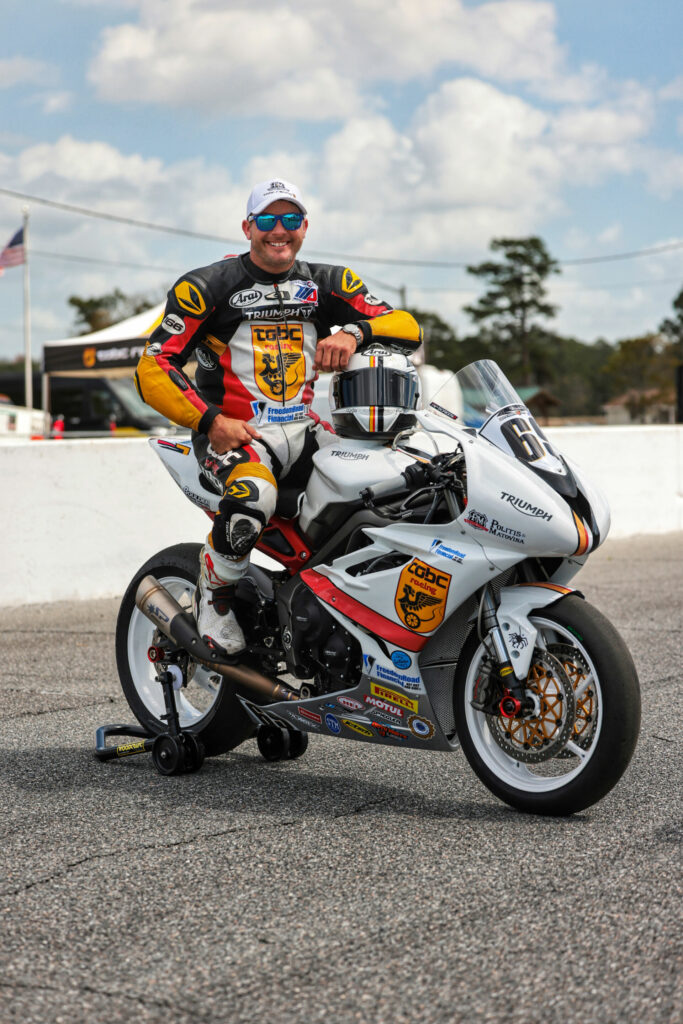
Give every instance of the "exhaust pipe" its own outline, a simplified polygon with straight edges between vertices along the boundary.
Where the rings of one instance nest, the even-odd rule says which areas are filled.
[[[135,603],[138,608],[159,630],[175,644],[188,652],[197,663],[210,668],[219,674],[271,702],[300,700],[299,695],[293,690],[246,666],[232,665],[221,660],[221,654],[213,649],[199,636],[194,619],[153,576],[148,575],[141,580],[136,593]]]

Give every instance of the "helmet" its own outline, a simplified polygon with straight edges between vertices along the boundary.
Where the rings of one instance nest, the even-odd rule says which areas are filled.
[[[345,369],[335,373],[330,384],[330,403],[333,423],[337,434],[350,438],[371,438],[379,440],[392,439],[404,429],[413,429],[416,425],[415,409],[420,406],[420,381],[415,367],[404,354],[375,345],[352,355]]]

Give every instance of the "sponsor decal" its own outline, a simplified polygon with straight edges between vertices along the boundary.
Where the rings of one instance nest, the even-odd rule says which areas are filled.
[[[325,724],[328,729],[331,733],[335,735],[339,735],[341,731],[341,726],[339,720],[335,716],[328,712],[325,716]]]
[[[366,453],[356,452],[337,449],[334,449],[329,452],[330,456],[352,461],[368,461],[370,456]]]
[[[284,288],[280,288],[276,291],[265,293],[264,297],[267,301],[278,302],[280,299],[284,301],[291,301],[292,297],[290,292]]]
[[[318,724],[322,723],[322,719],[321,715],[305,707],[298,708],[298,715]]]
[[[145,354],[151,356],[156,356],[160,354],[162,350],[162,344],[159,342],[153,342],[155,343],[148,344],[145,351]]]
[[[322,728],[321,724],[308,716],[305,716],[298,714],[296,709],[284,708],[281,713],[292,719],[296,727],[301,727],[303,724],[300,718],[304,717],[306,720],[305,726],[306,730],[318,730]],[[307,709],[299,709],[300,712]]]
[[[345,294],[350,295],[356,293],[359,289],[363,287],[363,280],[355,274],[350,268],[345,268],[342,274],[342,279],[341,284],[342,290]]]
[[[206,310],[206,302],[197,287],[188,281],[183,280],[175,287],[174,292],[176,300],[182,309],[196,316],[201,316]]]
[[[513,649],[517,650],[522,649],[528,646],[528,639],[519,632],[509,633],[508,640]]]
[[[455,420],[458,418],[457,415],[450,411],[446,408],[434,402],[431,402],[429,408],[432,408],[451,419]]]
[[[394,705],[408,710],[414,712],[418,712],[418,701],[398,692],[371,682],[371,694]]]
[[[196,356],[198,364],[203,368],[207,370],[215,370],[219,363],[218,357],[211,351],[199,345],[196,350]]]
[[[169,622],[169,616],[158,607],[150,602],[147,607],[148,607],[148,611],[162,621]]]
[[[288,188],[286,184],[280,181],[273,180],[264,191],[264,195],[267,195],[273,192],[283,192],[296,198],[296,195]]]
[[[552,514],[548,513],[544,510],[523,499],[503,491],[500,496],[502,500],[506,501],[513,506],[516,510],[525,515],[549,521],[552,519]]]
[[[263,408],[260,409],[257,418],[259,424],[264,423],[273,423],[290,422],[306,418],[308,414],[309,406],[302,404],[287,407],[266,405],[263,402]]]
[[[400,732],[395,729],[376,721],[372,721],[371,725],[378,733],[383,738],[391,738],[405,741],[406,737],[405,734]]]
[[[175,314],[167,314],[162,321],[161,327],[169,333],[177,335],[185,332],[185,324],[181,317],[180,317]]]
[[[506,666],[508,667],[503,667],[499,669],[499,674],[501,677],[509,675],[513,672],[512,666]]]
[[[374,669],[374,673],[377,678],[400,686],[405,689],[422,690],[422,681],[420,676],[407,676],[400,674],[392,669],[388,669],[378,664]]]
[[[356,732],[361,735],[368,737],[372,737],[373,735],[371,729],[361,723],[345,718],[341,719],[342,724],[351,730]]]
[[[273,319],[281,320],[283,316],[286,317],[295,317],[298,319],[308,319],[314,315],[316,311],[316,307],[312,305],[308,306],[285,306],[284,310],[281,312],[280,308],[262,308],[248,309],[244,310],[243,315],[244,319],[250,320]]]
[[[145,750],[145,740],[140,740],[120,745],[116,748],[116,757],[123,757],[128,756]]]
[[[419,633],[430,632],[438,627],[443,620],[451,579],[449,574],[435,570],[427,563],[415,558],[401,571],[395,596],[395,609],[401,621],[410,629]]]
[[[156,444],[160,447],[173,450],[181,454],[186,455],[190,454],[191,448],[189,445],[168,441],[164,439],[157,439]]]
[[[317,303],[318,299],[318,290],[313,282],[305,282],[300,284],[296,291],[294,293],[294,300],[310,303]]]
[[[254,289],[240,290],[232,296],[229,301],[229,305],[234,308],[241,308],[252,305],[262,298],[262,291]]]
[[[398,650],[391,653],[391,660],[395,667],[401,670],[406,670],[412,665],[412,659],[406,652]]]
[[[396,717],[391,715],[374,707],[372,712],[374,717],[386,721],[392,725],[396,725],[397,721]]]
[[[89,368],[93,368],[96,363],[96,349],[91,347],[84,349],[82,355],[82,359],[84,367]]]
[[[403,718],[404,714],[404,709],[376,696],[368,695],[364,697],[364,701],[372,707],[391,715],[395,718]]]
[[[368,305],[374,306],[378,306],[383,304],[383,300],[369,293],[363,296],[363,301]]]
[[[363,704],[359,701],[353,698],[342,695],[336,698],[339,705],[351,711],[363,709]]]
[[[517,544],[523,544],[526,538],[525,533],[501,524],[497,519],[492,519],[490,524],[489,531],[491,535],[507,540]]]
[[[415,715],[409,717],[408,722],[408,726],[413,735],[420,739],[427,740],[431,739],[434,734],[435,728],[433,723],[428,719]]]
[[[204,509],[210,509],[210,502],[203,497],[195,493],[186,486],[183,486],[182,490],[192,502]]]
[[[439,539],[435,539],[430,546],[430,552],[434,553],[458,563],[461,564],[466,557],[466,554],[446,545]]]
[[[252,325],[251,329],[255,380],[261,392],[271,400],[290,401],[295,397],[305,382],[305,361],[303,353],[304,338],[303,327],[299,324],[280,323],[275,325]]]
[[[474,527],[488,532],[488,518],[485,514],[481,513],[474,509],[470,509],[467,516],[464,521],[465,522]]]

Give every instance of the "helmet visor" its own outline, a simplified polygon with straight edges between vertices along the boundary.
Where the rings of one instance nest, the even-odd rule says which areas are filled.
[[[374,367],[342,372],[338,375],[333,384],[333,396],[337,409],[373,406],[415,409],[417,402],[417,393],[418,385],[416,375],[391,368]]]

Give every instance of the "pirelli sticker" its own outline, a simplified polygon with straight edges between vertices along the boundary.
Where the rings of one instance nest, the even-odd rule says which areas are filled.
[[[418,711],[418,701],[412,699],[404,694],[380,685],[371,681],[371,694],[376,697],[408,710],[415,713]]]
[[[203,297],[195,285],[185,279],[175,286],[174,291],[175,298],[181,308],[187,312],[200,317],[206,310],[206,303]]]
[[[408,628],[418,633],[427,633],[437,628],[443,620],[452,575],[434,569],[427,563],[415,558],[403,570],[400,576],[395,597],[395,608],[399,618]]]
[[[350,268],[345,268],[342,274],[342,280],[341,285],[343,294],[353,295],[363,287],[363,280],[355,274]]]
[[[276,401],[289,401],[296,397],[305,382],[304,332],[302,324],[252,324],[251,329],[254,358],[254,375],[258,388],[268,399]]]

